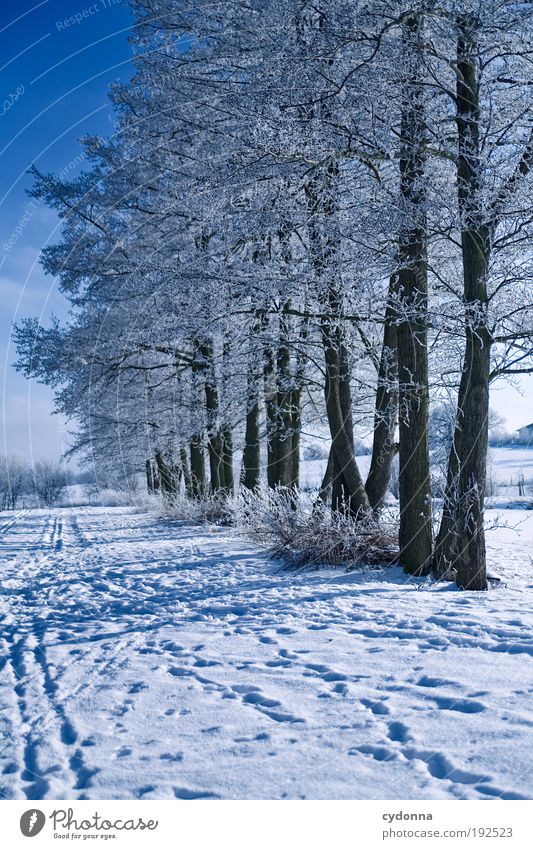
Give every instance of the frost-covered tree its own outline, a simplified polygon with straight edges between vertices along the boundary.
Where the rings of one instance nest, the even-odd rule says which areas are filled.
[[[32,477],[34,490],[40,505],[49,507],[56,505],[68,483],[64,469],[57,463],[47,460],[42,460],[35,463],[32,470]]]
[[[21,457],[14,455],[7,455],[0,458],[0,499],[1,509],[8,509],[15,510],[20,499],[23,495],[29,491],[30,477],[29,469],[27,464]]]
[[[111,477],[145,475],[147,488],[172,498],[179,489],[194,498],[232,492],[235,486],[298,487],[301,431],[326,426],[332,444],[319,498],[371,528],[379,521],[395,456],[399,452],[400,561],[410,573],[456,574],[461,588],[485,588],[483,520],[489,383],[531,369],[533,317],[527,287],[531,272],[530,170],[533,154],[529,56],[531,4],[492,0],[486,3],[389,0],[241,0],[190,5],[174,0],[133,0],[135,77],[111,92],[118,122],[111,138],[84,140],[91,169],[70,183],[36,172],[34,193],[58,210],[63,222],[61,241],[44,251],[43,262],[73,306],[68,322],[46,328],[27,320],[15,331],[22,370],[56,388],[57,409],[75,422],[73,447]],[[430,393],[455,398],[457,409],[440,533],[432,546],[428,414]],[[370,473],[364,482],[355,455],[356,430],[374,434]]]

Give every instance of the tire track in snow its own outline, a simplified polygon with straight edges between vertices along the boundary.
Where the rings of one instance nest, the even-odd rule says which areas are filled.
[[[0,527],[0,534],[3,534],[10,530],[19,520],[29,513],[29,508],[20,511],[6,522]]]
[[[62,702],[58,700],[58,688],[47,657],[47,636],[46,621],[34,613],[42,602],[42,588],[57,572],[58,560],[63,548],[63,515],[51,517],[49,513],[40,528],[35,529],[40,536],[36,547],[48,549],[37,560],[33,558],[30,571],[22,550],[26,568],[22,572],[23,586],[11,597],[12,618],[17,624],[4,629],[4,637],[8,648],[6,662],[10,665],[15,683],[14,689],[23,741],[22,763],[14,764],[12,772],[18,772],[22,791],[27,799],[43,799],[50,793],[52,779],[61,772],[62,781],[74,790],[85,790],[95,772],[86,767],[81,749],[76,747],[78,736]],[[20,573],[20,566],[16,559],[9,572]]]

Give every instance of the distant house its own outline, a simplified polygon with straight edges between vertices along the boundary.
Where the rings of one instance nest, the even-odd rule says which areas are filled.
[[[533,423],[531,423],[518,429],[518,439],[521,444],[533,444]]]

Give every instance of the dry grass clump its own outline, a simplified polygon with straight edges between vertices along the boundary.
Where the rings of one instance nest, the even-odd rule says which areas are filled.
[[[180,494],[170,497],[157,494],[151,494],[141,499],[137,499],[135,506],[142,511],[148,510],[157,513],[161,518],[195,524],[231,524],[231,504],[225,496],[217,495],[207,495],[201,499],[192,499]]]
[[[367,567],[378,568],[390,566],[398,561],[397,529],[392,522],[378,525],[370,522],[356,521],[350,517],[331,510],[307,494],[284,489],[256,492],[244,492],[234,499],[231,507],[235,524],[238,530],[292,567],[342,566],[352,569]]]

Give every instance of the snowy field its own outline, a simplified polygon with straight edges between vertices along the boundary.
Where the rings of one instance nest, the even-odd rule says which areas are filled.
[[[489,449],[488,465],[489,473],[497,484],[508,486],[516,486],[520,477],[529,484],[533,484],[533,449],[517,445],[498,448],[494,447]]]
[[[493,447],[489,449],[488,458],[488,476],[493,485],[502,488],[508,495],[513,493],[518,494],[518,482],[522,478],[526,486],[526,493],[533,498],[533,448],[516,445],[517,446]],[[319,487],[327,465],[327,453],[323,458],[315,460],[305,460],[301,465],[302,469],[301,482],[303,488],[315,488]],[[371,455],[360,455],[356,459],[364,479],[367,476],[371,459]]]
[[[113,799],[290,798],[521,799],[533,796],[530,768],[533,639],[528,592],[533,587],[533,512],[505,510],[505,522],[518,526],[489,533],[490,559],[506,585],[478,595],[406,578],[396,569],[380,574],[319,573],[290,576],[227,531],[174,525],[122,508],[90,507],[0,515],[1,630],[0,791],[5,798]]]

